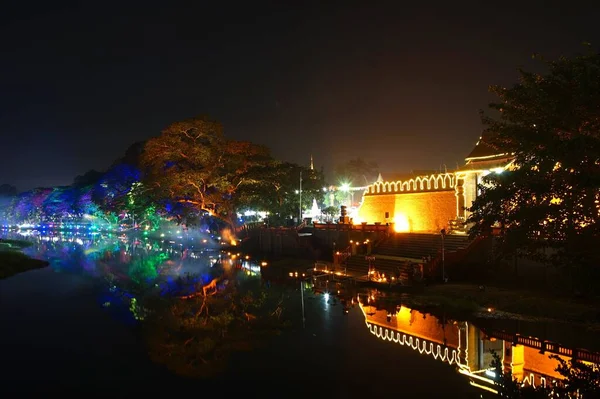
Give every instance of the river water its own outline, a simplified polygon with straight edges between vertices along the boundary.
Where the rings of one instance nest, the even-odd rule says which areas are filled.
[[[68,232],[49,232],[41,235],[22,237],[34,243],[24,251],[34,257],[50,261],[50,267],[25,273],[0,281],[0,341],[2,345],[2,368],[0,390],[12,397],[17,394],[59,392],[106,393],[207,392],[219,388],[223,394],[238,392],[274,397],[303,394],[336,397],[400,394],[437,398],[444,396],[467,398],[489,397],[492,389],[489,350],[496,350],[517,377],[526,383],[543,384],[556,379],[555,364],[531,342],[529,346],[515,343],[507,334],[519,333],[523,336],[561,343],[564,348],[598,350],[594,334],[563,325],[494,320],[452,320],[409,309],[377,292],[365,292],[353,298],[355,304],[346,315],[342,306],[335,298],[304,291],[306,322],[304,329],[298,321],[295,328],[274,339],[267,347],[254,352],[237,354],[230,361],[230,368],[224,376],[210,381],[189,381],[174,376],[148,360],[144,347],[135,334],[135,318],[125,297],[111,290],[113,280],[142,278],[165,282],[187,274],[199,275],[206,280],[213,261],[229,255],[209,246],[199,237],[177,236],[156,238]],[[243,266],[254,271],[256,264],[243,260]],[[298,318],[300,322],[301,292],[298,288]]]

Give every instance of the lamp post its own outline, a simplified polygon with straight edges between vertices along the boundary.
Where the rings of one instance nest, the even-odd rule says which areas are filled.
[[[302,218],[302,170],[300,170],[299,187],[299,222],[298,220],[299,225],[302,224],[303,219]]]
[[[445,239],[446,231],[447,230],[443,229],[440,231],[442,243],[442,280],[445,284],[446,281],[445,270]]]

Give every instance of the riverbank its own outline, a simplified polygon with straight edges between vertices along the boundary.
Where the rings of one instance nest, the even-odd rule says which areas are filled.
[[[474,315],[492,318],[505,318],[567,322],[585,324],[589,329],[600,330],[600,315],[598,299],[581,301],[549,294],[519,290],[514,290],[487,286],[483,289],[476,285],[470,284],[443,284],[426,287],[422,292],[402,299],[407,306],[423,309],[429,309],[433,308],[455,314]]]
[[[19,251],[22,249],[31,245],[32,244],[26,241],[0,239],[0,279],[4,279],[23,272],[47,267],[50,263],[40,260],[31,258]]]

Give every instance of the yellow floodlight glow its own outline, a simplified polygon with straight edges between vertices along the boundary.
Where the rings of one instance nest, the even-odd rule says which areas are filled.
[[[408,218],[404,214],[400,213],[399,213],[395,215],[394,220],[394,230],[397,232],[406,232],[410,231],[410,226]]]

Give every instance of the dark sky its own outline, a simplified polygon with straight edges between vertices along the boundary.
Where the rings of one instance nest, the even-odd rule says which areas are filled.
[[[397,172],[457,165],[472,148],[482,130],[478,113],[493,98],[486,92],[489,84],[510,84],[517,79],[516,67],[536,68],[530,54],[537,52],[551,58],[583,51],[582,41],[600,44],[600,6],[591,2],[522,0],[518,2],[412,2],[398,1],[330,2],[286,1],[269,3],[253,2],[99,2],[71,3],[52,2],[3,4],[0,13],[0,183],[14,183],[21,191],[36,186],[69,184],[75,176],[92,168],[104,169],[132,143],[156,135],[171,122],[205,113],[223,122],[227,136],[268,145],[279,159],[308,164],[312,152],[316,165],[330,171],[334,165],[357,156],[378,161],[383,171]]]

